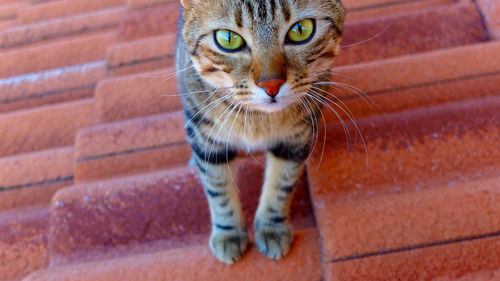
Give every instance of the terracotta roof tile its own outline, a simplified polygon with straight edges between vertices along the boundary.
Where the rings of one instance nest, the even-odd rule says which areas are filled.
[[[75,173],[77,180],[83,180],[91,178],[114,175],[134,171],[166,167],[174,165],[185,164],[189,161],[190,155],[185,136],[182,111],[143,118],[101,125],[88,128],[80,131],[76,143],[76,154]]]
[[[499,142],[500,118],[494,109],[499,106],[500,100],[497,96],[480,99],[370,117],[356,120],[359,129],[363,135],[366,147],[358,136],[355,140],[355,132],[352,124],[347,123],[350,134],[349,144],[346,140],[345,133],[340,123],[329,125],[326,137],[327,142],[323,153],[322,136],[309,166],[310,180],[311,184],[324,187],[313,192],[330,196],[336,202],[379,194],[426,188],[469,181],[479,178],[497,176],[500,156],[495,144]],[[319,176],[323,174],[331,176],[327,178]],[[318,170],[319,160],[322,164]]]
[[[58,38],[70,35],[118,27],[120,20],[125,14],[125,8],[119,7],[82,14],[40,22],[12,27],[3,31],[0,38],[0,48],[10,48],[17,46],[36,42],[44,40]]]
[[[48,249],[48,234],[49,212],[47,207],[33,207],[25,209],[18,209],[0,213],[0,274],[3,280],[20,280],[27,275],[37,270],[47,267],[49,262]]]
[[[48,204],[51,200],[53,194],[62,187],[73,184],[73,173],[74,151],[72,147],[67,147],[43,151],[35,153],[25,154],[8,157],[0,158],[0,210],[18,207],[22,207],[40,203],[44,203]]]
[[[55,1],[41,2],[24,9],[19,16],[21,23],[26,24],[60,17],[69,16],[81,13],[89,12],[112,7],[120,6],[125,4],[125,0],[57,0]]]
[[[0,59],[3,63],[0,66],[0,78],[22,75],[22,74],[74,65],[103,60],[105,59],[107,48],[113,43],[116,38],[116,32],[101,32],[99,33],[91,33],[80,36],[71,40],[61,40],[40,45],[36,45],[19,48],[14,49],[0,53]]]
[[[182,109],[180,99],[177,95],[177,80],[174,74],[176,70],[169,68],[153,72],[143,73],[112,79],[108,79],[101,82],[98,87],[96,93],[96,112],[97,122],[102,123],[114,122],[120,120],[129,119],[178,110]]]
[[[348,47],[343,47],[342,54],[338,57],[336,65],[352,64],[364,61],[370,61],[409,54],[459,46],[487,41],[488,37],[480,13],[474,4],[465,3],[452,5],[426,10],[397,14],[381,18],[374,18],[348,23],[345,28],[342,45]]]
[[[90,63],[49,70],[7,78],[0,79],[0,112],[10,111],[50,104],[85,98],[93,97],[96,85],[102,79],[106,77],[107,73],[105,62],[94,62]]]
[[[348,12],[342,51],[333,70],[334,81],[339,83],[333,91],[351,110],[365,143],[361,140],[349,118],[341,114],[351,138],[347,143],[341,121],[326,111],[316,151],[308,163],[308,173],[301,179],[292,209],[292,222],[299,230],[291,255],[278,262],[270,261],[252,247],[243,260],[230,268],[215,261],[206,245],[210,228],[208,209],[195,168],[185,167],[191,153],[183,128],[183,115],[179,97],[166,97],[178,92],[173,74],[175,33],[180,4],[175,0],[0,0],[0,195],[0,279],[16,281],[37,269],[53,266],[30,276],[27,280],[137,280],[146,279],[203,280],[293,280],[498,280],[500,236],[499,150],[500,136],[499,43],[494,41],[499,29],[496,2],[484,0],[343,0]],[[250,158],[238,158],[239,184],[249,228],[259,198],[264,158],[258,154],[259,165]],[[51,214],[44,205],[52,200]]]
[[[8,132],[8,134],[2,134],[2,140],[0,143],[0,156],[3,157],[23,153],[44,150],[51,148],[73,145],[78,130],[82,128],[93,124],[93,116],[94,104],[93,100],[82,100],[80,101],[67,103],[28,110],[2,114],[0,116],[0,132]]]
[[[372,280],[390,281],[403,280],[433,280],[441,276],[453,276],[450,280],[468,273],[492,268],[499,267],[500,240],[497,236],[480,239],[476,239],[449,244],[445,243],[422,248],[416,248],[408,251],[404,250],[392,253],[392,252],[344,262],[331,263],[324,267],[325,277],[325,281],[344,280],[348,281],[361,279]],[[473,279],[479,281],[483,279]]]
[[[420,0],[418,1],[407,1],[389,2],[389,5],[378,5],[372,8],[368,9],[365,7],[358,9],[354,8],[347,11],[346,21],[350,22],[356,20],[373,17],[384,16],[389,15],[387,14],[406,12],[429,8],[436,7],[448,4],[452,4],[457,1],[451,0]],[[353,2],[352,0],[353,4],[357,4],[359,1]],[[346,4],[350,2],[344,3]]]
[[[179,4],[175,2],[161,6],[152,8],[129,13],[123,20],[120,28],[119,39],[122,41],[128,41],[170,33],[174,33],[176,30],[179,13]]]
[[[174,0],[127,0],[127,6],[131,9],[142,9],[148,7],[162,4],[172,2],[177,2]]]
[[[201,280],[212,280],[216,281],[233,280],[249,281],[258,280],[268,280],[285,281],[289,280],[306,281],[321,279],[320,258],[317,250],[318,244],[316,232],[312,229],[296,233],[294,246],[289,256],[280,261],[273,261],[263,258],[262,254],[252,247],[242,261],[230,267],[215,260],[207,247],[203,246],[190,248],[179,249],[104,261],[79,265],[63,267],[56,270],[48,270],[36,273],[25,279],[25,281],[59,281],[71,279],[75,281],[94,280],[125,281],[140,280],[146,276],[148,280],[155,281],[165,280],[165,275],[170,280],[188,281]]]
[[[192,168],[178,168],[161,172],[118,178],[110,180],[79,184],[59,191],[53,198],[52,208],[51,253],[55,256],[66,256],[70,258],[82,251],[90,250],[164,239],[172,239],[184,235],[209,233],[210,227],[208,210],[197,172]],[[257,205],[262,178],[263,168],[252,159],[246,159],[239,163],[239,172],[243,177],[239,177],[238,184],[249,227]],[[305,179],[298,184],[296,199],[292,205],[291,221],[299,228],[314,226]]]
[[[482,0],[478,0],[477,2],[484,16],[487,27],[488,25],[488,30],[491,37],[496,39],[500,39],[500,4],[498,1]]]
[[[153,37],[135,41],[117,44],[110,47],[108,53],[107,58],[108,66],[111,68],[123,67],[124,66],[152,61],[168,59],[169,58],[173,58],[175,50],[175,45],[176,37],[174,33],[161,36]]]

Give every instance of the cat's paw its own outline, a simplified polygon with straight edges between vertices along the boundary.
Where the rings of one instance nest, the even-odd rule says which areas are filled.
[[[288,254],[290,250],[293,239],[292,231],[290,227],[286,225],[280,225],[276,227],[263,228],[256,231],[255,238],[255,242],[258,250],[270,258],[275,259],[280,259]]]
[[[233,233],[216,233],[212,234],[209,244],[212,251],[216,258],[220,261],[228,264],[232,264],[240,259],[244,254],[248,246],[249,240],[247,232],[242,232],[237,234]]]

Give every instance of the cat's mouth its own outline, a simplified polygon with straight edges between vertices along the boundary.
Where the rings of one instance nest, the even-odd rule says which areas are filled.
[[[251,99],[247,101],[246,105],[251,109],[267,113],[274,113],[282,111],[289,107],[291,105],[297,102],[297,99],[290,92],[290,88],[288,85],[284,85],[279,91],[279,93],[275,95],[268,95],[266,92],[259,88],[252,89],[253,94]]]
[[[266,113],[274,113],[282,111],[286,109],[298,101],[289,97],[269,97],[267,101],[251,102],[246,104],[250,109],[260,111]]]

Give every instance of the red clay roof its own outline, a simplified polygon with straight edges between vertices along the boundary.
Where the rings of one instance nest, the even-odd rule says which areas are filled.
[[[323,137],[309,162],[306,175],[301,179],[292,208],[292,222],[297,230],[292,252],[281,261],[269,261],[253,247],[241,261],[230,267],[215,261],[206,243],[210,225],[208,210],[196,171],[186,166],[190,153],[185,136],[175,78],[167,80],[165,76],[173,72],[174,41],[179,4],[172,0],[0,0],[0,280],[6,280],[305,280],[395,280],[474,281],[500,280],[500,44],[500,2],[488,0],[344,0],[348,13],[341,57],[333,68],[334,79],[342,84],[335,91],[356,118],[357,128],[341,113],[351,137],[346,141],[344,128],[334,115],[325,110]],[[239,181],[244,209],[249,223],[256,208],[262,179],[264,157],[238,159]]]

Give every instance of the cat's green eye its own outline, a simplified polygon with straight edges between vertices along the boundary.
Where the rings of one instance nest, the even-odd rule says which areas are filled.
[[[218,46],[218,47],[227,52],[234,52],[240,50],[245,44],[245,42],[241,36],[231,31],[223,29],[215,31],[215,40]]]
[[[295,24],[289,31],[287,36],[287,40],[290,42],[297,44],[302,44],[306,43],[312,38],[315,31],[315,23],[313,19],[303,19]]]

